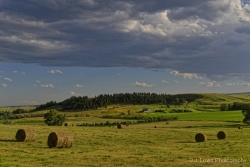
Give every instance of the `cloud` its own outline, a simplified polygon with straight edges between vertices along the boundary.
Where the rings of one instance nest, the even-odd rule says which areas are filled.
[[[186,79],[191,79],[195,78],[197,79],[201,79],[203,78],[198,75],[193,73],[180,73],[177,71],[171,71],[170,73],[173,75],[182,77]]]
[[[70,94],[74,96],[83,96],[83,94],[76,93],[72,91],[70,91]]]
[[[42,84],[41,87],[48,88],[54,88],[56,87],[52,84]]]
[[[26,105],[39,105],[41,104],[36,101],[23,100],[25,101],[20,101],[16,102],[17,104]]]
[[[37,84],[38,83],[42,82],[40,80],[36,80]]]
[[[244,86],[250,87],[250,82],[246,82],[244,83],[240,84]]]
[[[72,86],[78,88],[80,88],[84,86],[80,84],[76,84]]]
[[[170,83],[168,81],[162,80],[162,82],[166,83]]]
[[[176,80],[174,80],[175,83],[180,83]]]
[[[20,72],[23,74],[21,75],[26,75],[26,73],[24,72]],[[11,71],[14,73],[18,73],[18,71]]]
[[[7,87],[9,85],[5,84],[1,84],[3,88],[4,87]]]
[[[221,85],[216,81],[210,81],[208,82],[201,82],[198,84],[202,85],[206,85],[208,87],[221,87]]]
[[[209,78],[214,75],[233,77],[235,73],[242,74],[249,74],[250,51],[249,47],[250,43],[250,7],[248,1],[234,0],[191,0],[187,1],[183,0],[121,0],[117,1],[109,0],[77,0],[73,2],[69,0],[60,1],[54,0],[35,1],[23,0],[17,3],[15,0],[1,1],[0,11],[0,62],[36,63],[43,66],[102,67],[129,67],[136,68],[140,67],[154,70],[171,69],[178,72],[178,76],[186,78],[194,78],[205,75]],[[56,70],[50,70],[51,74],[62,73]]]
[[[62,74],[63,72],[59,70],[51,70],[47,72],[53,74],[58,73]]]
[[[139,87],[153,87],[155,85],[153,84],[149,84],[137,82],[136,82],[132,85]]]
[[[234,83],[226,83],[227,86],[230,86],[241,85],[238,83],[233,82]]]
[[[12,79],[8,78],[3,78],[8,81],[12,81]]]

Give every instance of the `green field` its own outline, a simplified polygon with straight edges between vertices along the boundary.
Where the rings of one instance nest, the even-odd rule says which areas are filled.
[[[162,167],[183,166],[181,167],[205,166],[215,166],[219,167],[224,166],[250,166],[250,156],[248,153],[250,149],[248,142],[250,142],[250,127],[242,122],[243,116],[241,111],[219,111],[219,107],[221,103],[228,103],[236,101],[244,102],[248,102],[250,98],[248,95],[208,95],[204,98],[189,104],[189,109],[194,112],[188,113],[168,113],[167,111],[178,106],[172,106],[169,108],[163,105],[114,105],[92,111],[81,111],[67,112],[68,115],[67,122],[77,125],[84,123],[109,122],[122,121],[118,119],[107,119],[101,118],[101,115],[126,113],[129,109],[132,115],[141,114],[141,115],[154,116],[162,115],[169,116],[179,116],[178,121],[160,122],[133,124],[121,129],[106,126],[102,127],[68,126],[47,126],[42,117],[15,119],[10,125],[0,124],[1,132],[0,143],[0,167],[32,167],[36,166],[57,167],[66,167],[70,166],[79,167]],[[48,135],[52,132],[66,132],[70,134],[74,137],[73,147],[61,149],[57,148],[48,148],[47,143]],[[17,130],[23,128],[23,129],[30,128],[36,130],[36,140],[33,142],[16,142],[15,135]],[[150,108],[153,110],[164,109],[167,113],[137,113],[143,108]],[[199,143],[195,142],[195,135],[198,133],[203,133],[208,137],[208,141]],[[216,136],[219,131],[224,131],[227,135],[226,140],[218,140]],[[242,125],[243,129],[237,127]],[[91,115],[86,118],[86,114]]]

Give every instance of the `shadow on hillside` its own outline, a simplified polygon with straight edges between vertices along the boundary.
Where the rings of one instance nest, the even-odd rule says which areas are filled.
[[[1,139],[0,139],[0,142],[20,142],[16,140]]]

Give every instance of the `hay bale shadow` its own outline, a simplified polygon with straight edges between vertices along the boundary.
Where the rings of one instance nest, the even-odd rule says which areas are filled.
[[[19,142],[16,140],[12,140],[4,139],[0,139],[0,142]]]
[[[175,143],[182,143],[187,144],[196,143],[198,142],[192,141],[179,141]]]
[[[214,139],[206,139],[211,141],[215,140],[219,140],[217,139],[216,139],[212,138]]]

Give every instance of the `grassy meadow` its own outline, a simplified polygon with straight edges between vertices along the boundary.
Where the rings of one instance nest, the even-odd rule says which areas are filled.
[[[114,105],[92,111],[84,111],[66,112],[68,116],[67,121],[76,125],[84,123],[107,122],[105,121],[115,122],[121,120],[115,119],[105,119],[100,117],[103,115],[125,113],[126,115],[129,109],[132,115],[141,114],[151,116],[157,115],[176,116],[180,117],[178,121],[160,122],[136,124],[125,126],[123,130],[108,126],[98,127],[72,126],[47,126],[42,117],[26,118],[12,120],[13,124],[8,125],[0,124],[1,131],[0,134],[0,167],[38,167],[42,166],[51,167],[66,167],[70,166],[79,167],[163,167],[180,166],[178,167],[208,166],[243,166],[250,166],[250,156],[248,153],[250,149],[250,130],[249,126],[242,123],[243,116],[241,111],[219,111],[219,107],[221,103],[230,103],[235,101],[244,102],[250,101],[250,95],[232,95],[208,94],[203,98],[189,104],[188,108],[194,112],[187,113],[169,113],[170,108],[180,108],[183,106],[172,106],[169,108],[163,105]],[[48,135],[52,132],[66,132],[70,134],[74,137],[73,147],[61,149],[57,148],[48,148],[47,141]],[[16,142],[15,135],[18,129],[24,129],[29,128],[36,130],[36,140],[33,142]],[[195,142],[195,135],[198,133],[203,133],[208,137],[208,141],[199,143]],[[137,113],[143,108],[149,108],[152,110],[163,109],[167,113]],[[218,140],[216,136],[219,131],[224,131],[227,135],[226,140]],[[242,125],[243,129],[237,127]],[[90,115],[87,118],[86,114]]]

